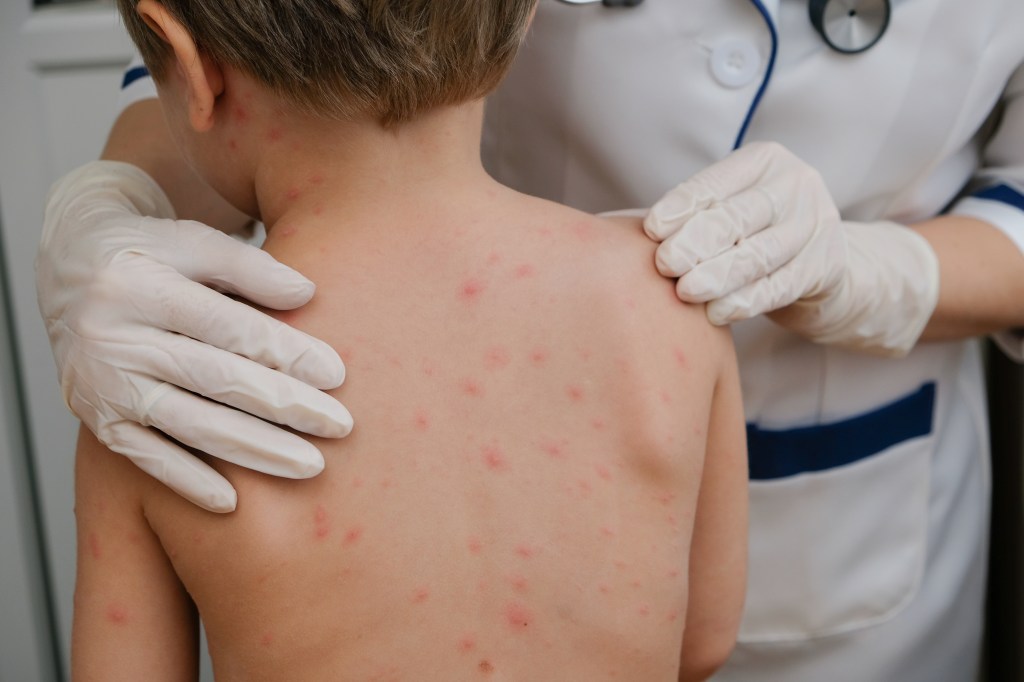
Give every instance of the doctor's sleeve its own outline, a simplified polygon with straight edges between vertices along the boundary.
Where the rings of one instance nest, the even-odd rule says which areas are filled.
[[[950,213],[980,219],[999,229],[1024,253],[1024,63],[1017,68],[1008,82],[996,113],[996,125],[982,151],[981,167],[972,179],[966,195],[954,204]],[[994,334],[993,339],[1009,356],[1018,362],[1024,362],[1024,328]]]

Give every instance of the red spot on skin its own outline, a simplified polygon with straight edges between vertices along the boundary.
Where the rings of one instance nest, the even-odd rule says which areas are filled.
[[[670,506],[675,500],[675,493],[666,492],[658,495],[655,498],[661,505],[666,506]]]
[[[621,571],[626,569],[628,566],[627,562],[626,562],[622,560],[618,560],[614,562],[614,564],[617,569]]]
[[[475,302],[486,288],[485,284],[480,280],[475,278],[471,278],[464,281],[460,286],[458,292],[460,299],[468,303]]]
[[[584,348],[579,350],[579,355],[583,361],[587,361],[591,358],[593,353],[591,349]]]
[[[536,274],[536,269],[532,264],[524,263],[516,267],[515,272],[515,279],[524,279],[532,277]]]
[[[351,348],[342,348],[337,351],[342,360],[346,363],[350,363],[354,356],[354,352]]]
[[[675,348],[673,351],[673,356],[677,364],[681,368],[686,368],[688,365],[688,361],[686,356],[684,352],[681,348]]]
[[[430,595],[430,592],[428,588],[422,586],[416,589],[412,597],[412,602],[415,604],[421,604],[427,601]]]
[[[425,432],[430,429],[430,419],[426,411],[421,409],[417,411],[414,420],[415,425],[418,430]]]
[[[309,183],[314,186],[321,185],[324,181],[324,177],[319,174],[315,174],[309,178]]]
[[[671,405],[672,401],[671,397],[667,391],[661,390],[659,393],[659,397],[662,403],[666,405]]]
[[[317,505],[314,520],[314,535],[317,540],[323,540],[330,534],[330,525],[327,516],[326,509],[321,505]]]
[[[352,487],[355,488],[362,488],[364,484],[364,483],[363,479],[359,477],[355,477],[352,482]]]
[[[598,476],[604,480],[608,481],[612,481],[612,475],[610,471],[606,466],[599,464],[595,466],[595,470]]]
[[[666,520],[670,526],[674,527],[678,526],[678,521],[675,515],[670,514],[666,516]]]
[[[639,579],[635,579],[630,582],[631,586],[638,589],[642,587],[642,583]]]
[[[423,361],[422,370],[424,375],[430,377],[434,377],[436,370],[432,364],[425,360]]]
[[[392,480],[389,478],[383,478],[380,482],[380,487],[385,490],[391,488],[393,484]]]
[[[112,605],[107,608],[106,614],[106,620],[111,623],[118,626],[126,624],[128,622],[129,618],[127,611],[121,607],[116,605]]]
[[[235,120],[240,124],[244,124],[249,120],[249,116],[248,112],[244,107],[240,106],[236,106],[233,110],[233,115]]]
[[[268,141],[272,142],[276,142],[282,139],[283,133],[280,128],[275,127],[270,129],[267,133],[267,137]]]
[[[612,590],[608,584],[603,583],[598,585],[598,591],[604,594],[610,594]]]
[[[639,607],[637,611],[640,616],[645,617],[650,614],[650,607],[645,604]]]
[[[566,393],[570,400],[574,402],[581,402],[584,398],[584,391],[580,386],[573,384],[566,387]]]
[[[204,534],[200,532],[195,532],[192,536],[192,540],[194,544],[199,545],[203,544],[204,540]]]
[[[234,139],[229,139],[228,144],[229,148],[233,151],[237,151],[238,149],[238,144],[236,140]]]
[[[485,262],[489,265],[495,265],[501,262],[502,259],[500,254],[492,251],[488,255]]]
[[[273,642],[273,637],[272,633],[266,633],[261,636],[260,641],[261,646],[265,647],[269,647]]]
[[[468,541],[467,545],[470,552],[474,554],[480,554],[482,547],[480,539],[476,537],[471,537]]]
[[[474,650],[476,646],[475,638],[472,634],[468,634],[459,639],[458,646],[458,650],[463,653],[468,653]]]
[[[280,230],[281,236],[285,238],[293,236],[297,231],[297,227],[293,225],[288,225]]]
[[[313,214],[314,216],[318,216],[322,215],[324,211],[324,207],[323,206],[318,204],[313,209]]]
[[[509,578],[509,583],[516,592],[524,593],[528,591],[528,581],[523,575],[515,575]]]
[[[678,611],[673,610],[667,614],[666,619],[667,622],[672,623],[676,622],[679,616]]]
[[[508,625],[517,630],[522,630],[528,628],[531,624],[534,618],[532,613],[524,606],[518,602],[512,602],[507,604],[504,610],[505,621]]]
[[[630,310],[635,310],[637,306],[635,299],[631,298],[626,298],[624,301],[626,308]]]
[[[519,544],[515,550],[517,555],[525,559],[531,559],[535,554],[535,550],[531,547],[525,544]]]
[[[606,422],[600,418],[596,418],[591,421],[591,425],[595,430],[600,431],[604,430],[606,427]]]
[[[342,547],[350,547],[360,542],[363,534],[363,530],[361,526],[355,526],[347,530],[342,541]]]
[[[508,365],[511,359],[508,349],[503,346],[497,345],[487,349],[484,358],[484,364],[487,369],[494,370],[502,368]]]
[[[668,572],[668,577],[671,579],[675,579],[679,577],[680,573],[678,569],[673,569]]]
[[[482,454],[485,463],[488,468],[495,471],[506,469],[507,462],[501,449],[493,445],[484,447]]]
[[[493,664],[486,660],[481,660],[478,666],[478,668],[482,674],[488,675],[495,671]]]
[[[606,537],[611,538],[615,536],[615,533],[613,529],[607,526],[601,527],[601,533]]]
[[[592,487],[590,483],[584,479],[577,479],[577,486],[583,497],[588,498],[592,492]]]
[[[566,449],[567,441],[564,440],[560,442],[549,440],[541,443],[541,449],[552,458],[557,459],[562,459],[566,457]]]
[[[301,194],[301,190],[297,187],[293,187],[288,189],[285,196],[287,200],[292,201],[296,200]]]
[[[88,535],[87,541],[90,555],[95,559],[99,559],[101,557],[102,553],[98,538],[95,533],[91,532]]]
[[[539,347],[530,352],[530,362],[536,366],[543,365],[548,358],[548,350]]]
[[[589,222],[579,222],[572,226],[571,230],[576,237],[582,242],[588,242],[592,240],[594,236],[593,233],[593,225]]]
[[[484,392],[482,386],[477,382],[471,379],[465,379],[460,384],[462,392],[468,396],[477,397],[482,397]]]

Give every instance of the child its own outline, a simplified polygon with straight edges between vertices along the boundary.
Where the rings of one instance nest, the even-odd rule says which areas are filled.
[[[681,306],[653,266],[653,248],[634,219],[602,220],[503,188],[482,171],[478,152],[484,96],[498,83],[518,47],[536,0],[247,0],[243,2],[120,0],[122,14],[158,85],[168,125],[186,156],[213,188],[268,227],[267,251],[317,282],[318,295],[307,307],[278,317],[331,343],[345,359],[349,377],[341,393],[359,424],[349,439],[319,442],[328,468],[310,481],[283,480],[207,459],[239,489],[240,507],[230,516],[206,514],[81,432],[76,476],[79,553],[72,663],[76,680],[174,680],[195,678],[197,611],[202,615],[218,680],[702,680],[726,659],[738,627],[745,571],[745,443],[736,367],[728,332],[710,327],[701,308]]]

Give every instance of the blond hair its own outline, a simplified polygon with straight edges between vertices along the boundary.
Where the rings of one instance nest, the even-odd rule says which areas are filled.
[[[406,122],[427,109],[479,99],[495,88],[507,71],[519,47],[536,0],[160,0],[164,8],[187,29],[200,52],[219,63],[235,67],[304,111],[331,118],[349,119],[368,114],[387,125]],[[119,9],[129,32],[156,81],[164,78],[171,53],[169,46],[149,28],[135,10],[136,0],[118,0]]]

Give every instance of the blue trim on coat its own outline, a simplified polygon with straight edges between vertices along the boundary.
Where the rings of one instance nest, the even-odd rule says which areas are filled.
[[[867,413],[833,423],[782,430],[763,429],[755,424],[747,424],[750,476],[751,480],[768,480],[794,476],[802,473],[817,472],[848,465],[876,454],[905,441],[932,433],[936,383],[930,382],[925,384],[917,391],[892,403]]]
[[[123,90],[136,81],[150,76],[150,71],[144,66],[139,66],[128,70],[124,75],[121,88]]]
[[[770,32],[772,44],[768,65],[761,85],[757,92],[735,141],[733,149],[738,149],[744,142],[749,126],[767,88],[772,75],[778,50],[778,35],[774,24],[769,13],[760,0],[751,0],[764,19]]]
[[[1024,210],[1024,195],[1006,184],[1000,184],[977,192],[972,195],[976,198],[996,201],[1010,205],[1020,210]]]

